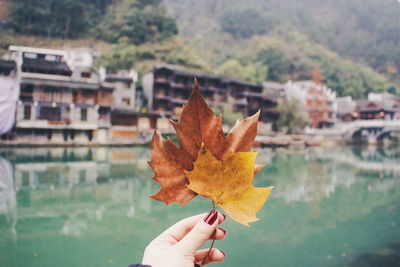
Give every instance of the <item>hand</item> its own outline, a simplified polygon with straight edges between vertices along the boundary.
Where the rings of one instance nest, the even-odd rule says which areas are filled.
[[[225,253],[215,248],[212,249],[208,255],[209,249],[198,250],[207,240],[212,239],[219,240],[224,238],[226,234],[226,230],[216,227],[225,220],[225,216],[212,209],[208,214],[202,214],[184,219],[172,226],[152,241],[145,250],[142,264],[154,267],[194,267],[194,264],[201,266],[214,262],[219,262],[225,260]],[[204,257],[208,258],[203,263]]]

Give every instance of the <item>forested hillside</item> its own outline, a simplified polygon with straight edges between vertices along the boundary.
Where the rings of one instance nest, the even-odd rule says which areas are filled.
[[[341,95],[363,96],[372,91],[400,92],[400,3],[396,0],[305,0],[301,1],[293,0],[163,0],[0,0],[0,51],[4,51],[9,44],[36,45],[51,47],[70,45],[88,45],[101,48],[103,54],[98,63],[113,68],[128,68],[133,66],[142,71],[148,70],[154,63],[165,62],[248,80],[257,83],[267,80],[280,81],[309,79],[313,68],[319,67],[327,84]]]
[[[237,59],[236,68],[239,64],[246,69],[249,62],[256,65],[263,63],[269,67],[268,78],[274,80],[285,80],[289,78],[303,78],[308,75],[313,66],[320,66],[327,83],[341,94],[349,93],[355,96],[364,94],[372,88],[393,91],[400,85],[400,3],[396,0],[302,0],[250,0],[246,1],[234,0],[205,0],[201,1],[191,0],[165,0],[167,8],[178,21],[181,36],[198,50],[200,54],[216,65],[224,64],[228,59]],[[254,54],[254,42],[263,52],[257,57],[247,57],[246,53]]]

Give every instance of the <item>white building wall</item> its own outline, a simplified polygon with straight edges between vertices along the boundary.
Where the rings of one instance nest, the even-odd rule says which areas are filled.
[[[147,98],[147,107],[151,110],[153,106],[153,91],[154,77],[154,73],[152,72],[148,72],[150,73],[145,74],[142,79],[143,92],[145,97]]]

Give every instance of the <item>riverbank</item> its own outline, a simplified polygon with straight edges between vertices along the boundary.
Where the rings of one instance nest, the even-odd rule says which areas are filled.
[[[290,135],[279,134],[275,135],[265,136],[258,135],[255,139],[254,147],[262,147],[260,148],[268,147],[272,148],[285,147],[330,147],[342,145],[351,145],[355,144],[372,145],[387,145],[400,144],[398,140],[393,139],[393,140],[386,139],[382,141],[371,140],[367,139],[353,140],[345,140],[339,136],[314,135],[300,134]],[[111,146],[115,147],[122,146],[145,146],[150,144],[151,136],[148,136],[147,138],[123,140],[113,140],[106,142],[99,142],[95,140],[85,142],[81,141],[49,141],[41,139],[39,140],[0,140],[0,148],[3,147],[79,147],[83,146],[88,147],[98,147]],[[167,137],[171,138],[176,143],[178,143],[177,137],[173,134],[168,134]]]
[[[287,135],[265,136],[257,136],[255,142],[256,147],[319,147],[329,147],[347,145],[363,145],[376,146],[395,145],[400,144],[398,139],[386,139],[380,140],[364,138],[360,139],[353,139],[347,140],[337,135],[336,136],[318,135],[296,134],[298,135]]]

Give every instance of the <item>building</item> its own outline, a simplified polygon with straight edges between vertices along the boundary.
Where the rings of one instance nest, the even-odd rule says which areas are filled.
[[[152,69],[154,70],[143,77],[143,86],[144,94],[148,100],[148,106],[149,110],[155,111],[167,116],[179,115],[183,105],[189,97],[194,84],[194,78],[196,77],[198,81],[200,89],[204,97],[211,106],[217,106],[220,102],[226,100],[226,88],[223,86],[221,78],[214,76],[187,71],[177,66],[165,65],[157,65]]]
[[[67,51],[34,48],[28,47],[10,46],[9,58],[16,62],[20,88],[20,93],[17,110],[15,129],[18,139],[41,141],[62,142],[66,141],[85,142],[95,140],[101,142],[105,142],[107,138],[107,132],[110,125],[110,111],[112,104],[112,95],[114,88],[109,84],[102,82],[98,74],[86,66],[69,66],[67,62]]]
[[[387,92],[382,92],[384,93],[369,93],[368,96],[368,100],[370,101],[374,101],[382,103],[384,103],[385,107],[393,111],[393,116],[391,116],[391,119],[400,119],[400,96],[395,95]]]
[[[99,73],[102,81],[112,84],[114,88],[112,99],[112,104],[113,108],[120,109],[130,110],[135,111],[139,111],[140,103],[136,97],[136,85],[138,77],[138,73],[133,69],[129,70],[120,70],[113,72],[109,72],[103,67],[101,67]]]
[[[312,125],[314,128],[318,128],[329,127],[333,125],[335,116],[334,111],[334,107],[333,105],[336,98],[336,93],[325,85],[311,80],[307,81],[293,82],[291,90],[296,92],[291,93],[292,97],[296,98],[304,105],[306,109]]]
[[[174,119],[178,118],[184,104],[189,97],[193,87],[195,76],[199,84],[199,88],[207,102],[212,107],[220,107],[227,101],[228,97],[233,97],[234,112],[240,112],[245,116],[249,116],[261,109],[261,121],[266,122],[271,122],[277,119],[276,103],[276,98],[270,98],[268,93],[264,90],[263,86],[239,80],[226,78],[208,74],[186,70],[174,65],[156,65],[151,72],[144,75],[142,84],[144,94],[148,100],[148,110],[159,113],[163,117],[170,117]],[[160,128],[158,124],[156,128]]]
[[[336,114],[338,120],[345,121],[351,121],[355,119],[357,115],[355,112],[356,107],[356,103],[352,98],[351,96],[347,96],[343,97],[339,97],[335,99],[334,104],[334,110]]]
[[[395,111],[393,105],[384,101],[375,101],[367,99],[358,99],[354,102],[356,102],[356,106],[357,118],[363,120],[390,120],[394,119]]]
[[[141,92],[136,90],[138,74],[135,70],[117,70],[113,72],[107,72],[105,68],[100,68],[99,72],[93,69],[94,56],[91,50],[81,49],[57,50],[15,46],[11,46],[7,59],[0,61],[0,68],[1,92],[5,95],[12,80],[17,87],[13,91],[16,99],[1,96],[0,100],[7,99],[14,107],[14,112],[11,108],[7,114],[7,130],[14,128],[13,135],[18,142],[37,143],[112,143],[126,142],[131,143],[147,141],[148,133],[157,127],[157,119],[161,117],[159,113],[141,109],[143,98]],[[4,109],[6,105],[0,102],[0,109]],[[160,124],[166,124],[166,120],[159,120]],[[6,120],[2,120],[0,126],[4,125]]]
[[[99,70],[100,75],[105,82],[112,85],[114,89],[113,91],[111,117],[110,120],[111,124],[110,139],[120,142],[129,142],[135,139],[143,142],[148,141],[156,126],[157,120],[160,116],[160,114],[146,110],[142,110],[142,99],[143,101],[142,92],[137,90],[138,73],[134,70],[125,70],[107,71],[104,67]]]

